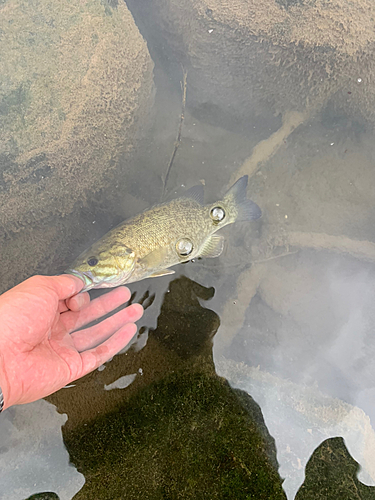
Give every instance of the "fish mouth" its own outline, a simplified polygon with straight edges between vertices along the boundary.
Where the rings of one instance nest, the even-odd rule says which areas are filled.
[[[94,278],[91,271],[81,272],[74,269],[68,269],[64,271],[65,274],[69,274],[79,278],[84,282],[84,286],[82,290],[80,292],[88,291],[94,288],[95,287]]]

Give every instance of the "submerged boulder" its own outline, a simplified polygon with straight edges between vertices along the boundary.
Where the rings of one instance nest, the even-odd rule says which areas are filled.
[[[120,154],[132,148],[138,130],[147,115],[153,92],[153,65],[146,45],[124,3],[92,1],[83,2],[47,0],[33,2],[6,0],[0,4],[0,204],[0,236],[33,224],[51,215],[63,217],[71,213],[76,202],[85,198],[86,194],[106,186],[108,173],[114,166]]]
[[[375,97],[374,75],[375,63],[373,56],[374,44],[373,21],[375,17],[375,6],[371,0],[363,0],[354,3],[348,0],[263,0],[152,0],[140,2],[129,0],[128,4],[144,35],[163,57],[163,61],[182,63],[188,72],[188,104],[194,107],[199,116],[215,117],[219,112],[226,120],[231,115],[237,119],[257,115],[264,118],[267,113],[278,113],[290,110],[311,111],[318,109],[330,100],[336,111],[358,117],[373,120]]]

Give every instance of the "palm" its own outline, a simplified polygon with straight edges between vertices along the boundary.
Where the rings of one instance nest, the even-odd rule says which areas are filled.
[[[120,287],[90,302],[87,293],[71,297],[84,286],[78,279],[68,276],[58,277],[34,277],[11,290],[0,297],[0,315],[4,328],[0,335],[0,349],[3,356],[6,376],[10,390],[10,399],[23,403],[35,400],[52,393],[97,368],[129,343],[136,331],[135,321],[139,319],[143,310],[138,303],[124,309],[94,326],[78,331],[82,327],[114,310],[129,299],[130,293],[126,287]]]

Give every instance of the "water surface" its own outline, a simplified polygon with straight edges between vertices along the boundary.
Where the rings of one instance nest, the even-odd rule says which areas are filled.
[[[327,101],[314,113],[298,114],[296,127],[287,124],[296,108],[274,116],[265,106],[264,116],[238,111],[238,96],[233,92],[233,106],[197,106],[197,83],[190,80],[188,68],[186,104],[180,142],[172,164],[167,187],[168,196],[175,196],[203,180],[208,202],[223,194],[238,172],[250,174],[249,195],[263,210],[263,219],[250,223],[239,223],[225,229],[226,249],[220,258],[200,260],[176,267],[176,274],[129,285],[135,300],[145,300],[146,312],[139,324],[139,335],[131,347],[88,376],[42,401],[5,411],[0,421],[0,483],[0,498],[15,500],[31,498],[90,499],[139,498],[334,499],[375,498],[374,307],[375,298],[374,201],[374,146],[372,122],[339,111]],[[181,118],[181,69],[177,56],[162,52],[159,36],[163,26],[152,29],[139,8],[128,2],[137,24],[147,42],[154,64],[155,100],[150,106],[148,121],[131,156],[124,154],[112,174],[110,184],[76,205],[76,218],[59,221],[59,231],[74,231],[74,240],[67,240],[51,255],[47,247],[31,272],[50,274],[62,271],[71,259],[117,223],[159,201]],[[4,265],[20,277],[16,251],[23,251],[29,232],[7,235],[4,241],[10,256]],[[34,237],[56,230],[56,225],[46,221],[31,230]],[[186,64],[186,53],[180,59]]]

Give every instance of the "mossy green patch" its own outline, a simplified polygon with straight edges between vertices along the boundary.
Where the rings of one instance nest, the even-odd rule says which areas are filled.
[[[368,486],[360,482],[357,477],[359,470],[359,465],[351,456],[345,447],[344,440],[340,437],[326,439],[314,452],[306,466],[306,477],[304,482],[296,496],[296,500],[375,500],[375,487]]]
[[[150,386],[108,415],[100,417],[91,425],[81,427],[64,436],[73,464],[86,476],[86,483],[82,490],[76,495],[75,499],[158,498],[205,499],[227,498],[268,500],[285,498],[281,485],[281,480],[274,465],[273,442],[267,431],[256,403],[247,395],[232,390],[226,380],[201,373],[183,375],[176,374]],[[255,421],[241,403],[241,398],[245,398],[260,418]]]

